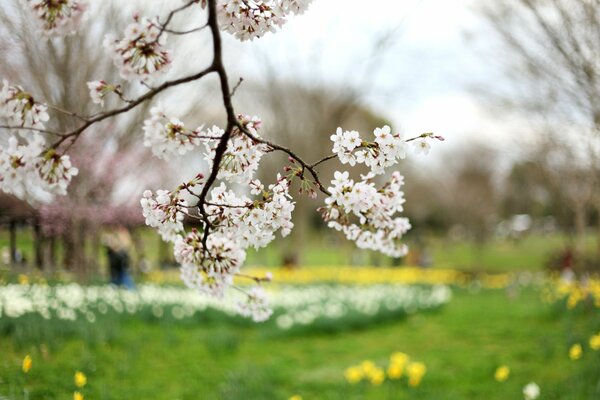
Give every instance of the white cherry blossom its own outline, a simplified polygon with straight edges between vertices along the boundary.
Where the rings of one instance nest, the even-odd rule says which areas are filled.
[[[173,242],[177,240],[178,236],[183,230],[183,220],[185,215],[182,209],[187,206],[186,201],[180,197],[178,192],[172,193],[166,190],[158,190],[155,195],[149,190],[145,190],[140,201],[146,225],[156,228],[158,232],[165,241]]]
[[[171,53],[164,48],[166,40],[166,34],[160,30],[157,22],[144,17],[134,15],[134,22],[127,27],[122,38],[117,38],[107,35],[104,41],[104,46],[110,53],[122,77],[128,80],[132,80],[153,78],[165,72],[171,64]]]
[[[30,127],[40,129],[44,129],[44,122],[49,121],[49,116],[47,112],[47,106],[36,101],[31,94],[27,93],[21,86],[11,86],[8,81],[3,80],[3,85],[0,91],[0,119],[5,119],[8,125],[14,125],[24,127]]]
[[[184,126],[183,122],[176,118],[170,118],[164,113],[162,105],[160,104],[150,110],[151,118],[144,121],[144,146],[151,148],[154,155],[165,160],[169,160],[178,155],[182,155],[192,150],[203,142],[199,138],[202,133],[202,126],[193,131],[188,129]]]
[[[37,0],[26,0],[34,13],[42,31],[48,36],[64,36],[72,33],[77,30],[88,8],[88,2],[84,0],[63,0],[59,1]]]

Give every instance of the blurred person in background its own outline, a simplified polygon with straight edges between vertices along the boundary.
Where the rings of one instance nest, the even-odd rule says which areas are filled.
[[[103,242],[106,248],[109,262],[110,282],[117,286],[122,286],[128,289],[134,289],[135,287],[133,280],[129,272],[130,264],[130,259],[129,252],[132,246],[132,240],[128,230],[122,226],[118,226],[105,234],[103,238]]]

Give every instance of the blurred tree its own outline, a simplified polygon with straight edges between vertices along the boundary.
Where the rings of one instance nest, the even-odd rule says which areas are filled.
[[[568,194],[565,198],[574,212],[576,231],[579,250],[583,250],[587,205],[593,203],[596,210],[600,210],[600,167],[600,43],[600,2],[596,0],[514,0],[500,1],[491,0],[477,3],[478,12],[500,41],[500,47],[493,47],[495,59],[502,63],[509,87],[486,87],[484,93],[487,98],[493,98],[502,109],[516,111],[527,124],[524,130],[533,130],[542,134],[537,145],[543,148],[549,144],[553,151],[546,153],[554,159],[547,161],[545,170],[560,180],[555,180]],[[600,248],[600,219],[597,223],[599,252]]]
[[[73,159],[81,171],[69,189],[69,196],[58,198],[53,204],[38,206],[37,213],[45,239],[46,264],[56,264],[56,239],[63,239],[63,266],[83,273],[88,266],[94,266],[99,257],[99,230],[103,224],[143,224],[139,203],[140,191],[166,179],[172,171],[145,148],[140,146],[137,138],[143,118],[150,104],[146,103],[123,116],[92,127],[90,134],[76,143]],[[86,83],[99,77],[120,81],[112,65],[112,61],[96,49],[106,33],[127,22],[127,18],[114,3],[104,4],[96,10],[96,18],[90,18],[87,28],[60,41],[41,40],[35,24],[17,0],[0,0],[0,50],[3,54],[3,61],[0,65],[0,75],[13,81],[27,82],[27,87],[62,110],[71,110],[80,115],[90,115],[97,111],[92,105]],[[51,121],[50,130],[65,131],[73,128],[77,120],[67,113],[57,113],[57,118]],[[127,88],[135,94],[136,88]],[[85,250],[91,242],[91,251]]]
[[[500,197],[494,181],[496,170],[496,160],[497,154],[489,147],[475,146],[463,149],[459,155],[454,154],[454,164],[448,167],[453,172],[449,179],[449,190],[451,195],[447,197],[446,209],[466,232],[478,250],[475,255],[475,267],[479,268],[483,267],[482,252],[484,246],[493,234],[497,217]]]

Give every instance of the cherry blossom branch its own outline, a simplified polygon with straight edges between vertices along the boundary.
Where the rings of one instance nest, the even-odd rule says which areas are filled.
[[[141,104],[153,98],[160,93],[169,88],[200,79],[209,74],[216,71],[213,65],[195,74],[185,77],[165,82],[157,87],[149,91],[143,95],[133,100],[126,106],[102,113],[90,119],[80,127],[72,131],[62,135],[61,139],[54,143],[51,147],[55,149],[59,146],[66,140],[71,137],[77,138],[80,135],[88,128],[94,124],[129,111]]]
[[[49,134],[57,136],[63,136],[64,134],[60,132],[53,131],[41,128],[30,127],[22,126],[0,125],[0,129],[15,130],[26,130]]]
[[[303,170],[308,170],[311,174],[315,181],[320,191],[329,197],[331,195],[329,191],[327,191],[321,182],[317,173],[312,165],[306,162],[294,152],[288,148],[274,143],[262,138],[260,138],[254,135],[244,126],[240,122],[236,120],[235,124],[238,129],[251,139],[256,142],[264,144],[275,150],[278,150],[283,152],[296,161],[301,165]]]
[[[198,208],[204,219],[206,224],[202,240],[205,249],[207,248],[206,243],[211,225],[205,208],[206,198],[211,187],[216,180],[220,166],[221,161],[227,148],[227,144],[231,135],[233,129],[237,124],[237,118],[231,100],[231,92],[229,86],[227,75],[222,58],[222,42],[217,17],[217,13],[216,0],[208,0],[208,19],[207,23],[211,30],[213,45],[213,62],[210,68],[218,74],[220,82],[223,103],[226,111],[227,119],[227,126],[215,150],[215,154],[211,171],[205,183],[199,196]]]
[[[184,35],[196,32],[203,30],[209,26],[206,24],[199,27],[183,31],[179,31],[168,29],[165,27],[161,27],[161,28],[164,32],[169,33],[175,35]]]
[[[85,117],[78,114],[74,112],[66,110],[56,106],[49,104],[48,103],[48,108],[52,109],[61,113],[74,117],[83,121],[87,121],[89,117]]]
[[[168,32],[167,27],[171,21],[175,14],[176,14],[188,8],[194,4],[195,3],[197,3],[197,0],[191,0],[180,7],[171,11],[168,15],[165,22],[164,23],[158,22],[160,26],[160,31],[157,36],[155,41],[158,42],[160,38],[164,32]]]

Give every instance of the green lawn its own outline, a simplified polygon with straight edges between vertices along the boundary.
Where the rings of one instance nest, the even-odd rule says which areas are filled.
[[[26,378],[20,370],[21,359],[28,353],[33,357],[33,368],[26,377],[31,399],[67,399],[72,397],[74,371],[81,370],[88,375],[88,384],[83,391],[87,399],[286,399],[296,394],[308,399],[520,399],[522,387],[532,380],[541,385],[542,399],[600,399],[600,352],[591,352],[586,344],[589,336],[600,329],[598,310],[577,309],[568,313],[559,305],[544,305],[534,289],[527,289],[515,298],[508,298],[504,291],[456,292],[452,302],[438,311],[413,315],[407,318],[372,326],[368,329],[328,335],[318,332],[301,335],[282,334],[264,326],[230,322],[150,321],[139,318],[120,319],[106,326],[88,329],[85,338],[66,335],[43,339],[15,339],[17,334],[4,332],[0,338],[0,396],[14,394],[8,398],[20,399],[17,382]],[[392,351],[403,351],[426,364],[428,371],[420,387],[408,390],[405,382],[386,382],[378,388],[363,382],[352,386],[344,381],[343,372],[346,367],[368,359],[383,365]],[[493,380],[494,369],[501,364],[510,365],[511,375],[507,382],[499,383]],[[579,341],[585,346],[582,360],[572,361],[567,356],[569,345]]]
[[[536,235],[526,236],[518,240],[494,239],[480,248],[468,241],[456,241],[434,237],[427,242],[427,251],[431,254],[432,266],[465,270],[485,270],[493,272],[499,272],[542,269],[546,264],[550,256],[555,254],[565,247],[566,239],[564,235]],[[257,251],[249,250],[246,265],[255,266],[263,266],[272,268],[281,266],[286,254],[292,253],[301,254],[297,259],[298,265],[307,266],[351,265],[392,265],[399,263],[406,265],[416,264],[415,252],[420,251],[419,246],[407,239],[409,246],[414,253],[402,260],[393,260],[378,253],[360,250],[340,236],[330,233],[313,235],[307,243],[295,243],[290,239],[278,239],[268,247]],[[144,249],[144,255],[154,268],[158,268],[161,251],[168,254],[172,251],[168,248],[164,248],[155,232],[148,229],[141,229],[139,233]],[[27,260],[33,260],[33,248],[30,230],[22,229],[18,233],[18,246],[23,252]],[[0,249],[8,247],[8,232],[0,229]],[[596,237],[591,234],[587,239],[590,255],[595,251]],[[60,241],[57,247],[59,261],[61,252]],[[106,264],[103,251],[101,264]]]

